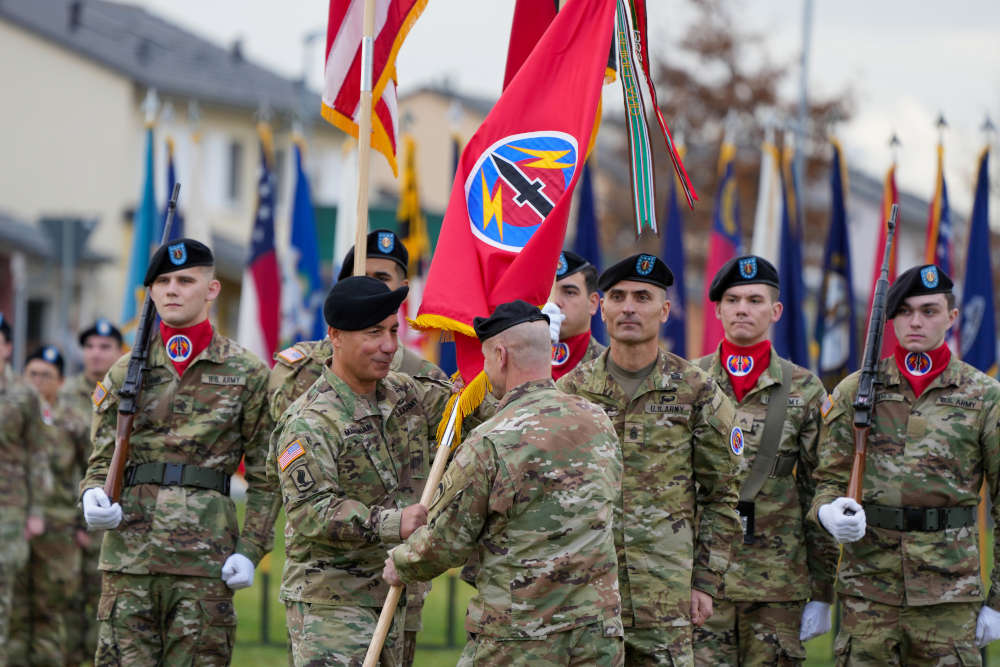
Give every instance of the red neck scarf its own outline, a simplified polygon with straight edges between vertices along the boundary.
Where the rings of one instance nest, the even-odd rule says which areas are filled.
[[[765,340],[750,346],[740,346],[733,343],[724,338],[721,343],[720,350],[721,363],[728,376],[737,401],[741,402],[745,396],[756,384],[759,378],[769,365],[771,352],[771,344],[769,340]]]
[[[583,357],[588,347],[590,338],[590,329],[582,333],[561,341],[552,347],[552,378],[557,380],[575,368]]]
[[[212,339],[213,331],[210,321],[207,319],[200,323],[189,327],[179,329],[168,326],[161,319],[160,326],[161,337],[164,342],[166,354],[173,364],[179,376],[183,375],[189,364],[203,351],[207,348]]]
[[[951,352],[947,344],[942,343],[939,347],[928,352],[909,352],[897,344],[894,352],[894,356],[897,367],[901,373],[908,381],[918,398],[932,381],[946,369],[951,357]]]

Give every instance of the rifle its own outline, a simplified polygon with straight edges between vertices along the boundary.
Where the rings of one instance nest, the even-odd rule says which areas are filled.
[[[893,243],[899,205],[893,203],[887,225],[887,234],[880,274],[875,286],[862,366],[857,392],[854,399],[854,423],[855,447],[851,473],[846,494],[860,504],[862,499],[862,488],[866,462],[868,440],[874,407],[875,385],[879,384],[877,373],[886,318],[886,303],[889,284],[888,277],[891,247]]]
[[[115,443],[115,447],[104,486],[104,490],[112,503],[119,501],[123,483],[124,471],[129,457],[130,441],[137,402],[142,386],[149,355],[150,332],[157,312],[151,298],[151,291],[147,289],[136,332],[135,343],[131,351],[125,379],[118,394],[119,402]],[[169,238],[172,227],[179,195],[180,183],[176,182],[169,203],[160,245],[166,243]]]

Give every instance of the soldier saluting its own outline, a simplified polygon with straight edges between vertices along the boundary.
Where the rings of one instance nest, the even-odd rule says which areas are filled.
[[[850,472],[854,443],[852,402],[857,391],[859,372],[844,378],[824,405],[817,489],[810,515],[844,545],[836,587],[843,605],[843,620],[835,647],[839,664],[981,664],[977,648],[1000,637],[1000,569],[994,564],[991,590],[984,606],[985,583],[981,580],[976,515],[979,490],[985,477],[995,519],[1000,520],[1000,383],[953,357],[944,338],[958,316],[950,278],[933,264],[914,267],[902,273],[888,291],[886,315],[891,318],[898,343],[893,355],[878,362],[878,375],[861,505],[844,496]],[[993,535],[1000,553],[1000,531]]]
[[[150,342],[149,357],[135,416],[121,502],[112,504],[102,489],[115,446],[117,393],[124,381],[129,357],[120,358],[94,390],[93,451],[82,486],[84,515],[90,527],[106,529],[101,556],[103,583],[98,615],[100,626],[95,664],[229,664],[234,640],[236,622],[231,590],[252,584],[255,564],[271,549],[279,498],[267,487],[264,468],[271,423],[267,408],[267,367],[254,355],[214,330],[207,315],[220,290],[210,249],[198,241],[183,239],[155,251],[144,280],[161,321]],[[240,532],[228,481],[245,455],[248,486],[246,517]]]

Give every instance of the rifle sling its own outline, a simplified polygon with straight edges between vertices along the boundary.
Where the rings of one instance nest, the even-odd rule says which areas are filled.
[[[762,436],[749,474],[741,488],[740,502],[752,502],[769,476],[774,472],[785,417],[793,370],[792,364],[779,356],[779,362],[782,373],[782,381],[770,395]]]

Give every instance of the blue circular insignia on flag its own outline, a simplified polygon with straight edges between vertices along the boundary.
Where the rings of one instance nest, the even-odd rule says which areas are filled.
[[[465,182],[465,194],[471,230],[476,238],[492,247],[517,253],[526,245],[564,194],[578,166],[579,156],[577,142],[572,135],[556,131],[539,131],[508,136],[493,144],[478,157]]]
[[[566,259],[565,254],[561,252],[558,260],[556,272],[556,276],[563,276],[568,270],[568,263]]]
[[[656,259],[653,255],[643,254],[638,257],[636,264],[636,272],[640,275],[645,276],[650,274],[654,267]]]
[[[747,375],[752,371],[754,364],[753,356],[745,355],[728,355],[726,362],[726,367],[728,372],[732,375],[738,377],[743,377]]]
[[[564,342],[560,342],[552,346],[552,366],[560,366],[567,362],[570,356],[570,351],[568,345]]]
[[[187,259],[186,245],[182,242],[181,242],[179,243],[168,246],[168,255],[171,263],[177,266],[183,265]]]
[[[730,447],[734,454],[738,456],[742,455],[744,447],[744,436],[740,427],[736,426],[731,430],[730,439]]]
[[[935,266],[931,265],[932,266],[927,266],[921,269],[920,274],[921,280],[924,286],[929,289],[933,289],[937,287],[939,283],[939,277],[937,269]]]
[[[922,352],[909,352],[904,359],[904,365],[907,371],[913,375],[918,376],[924,376],[932,370],[933,364],[931,357],[927,354]]]
[[[394,248],[394,244],[395,240],[394,235],[390,232],[379,232],[377,240],[378,249],[384,254],[388,254],[392,252]]]
[[[165,346],[168,357],[174,362],[183,362],[190,358],[193,348],[192,343],[188,337],[181,334],[177,334],[168,339]]]
[[[739,268],[740,276],[745,279],[753,279],[757,274],[757,264],[756,257],[748,257],[739,260]]]

